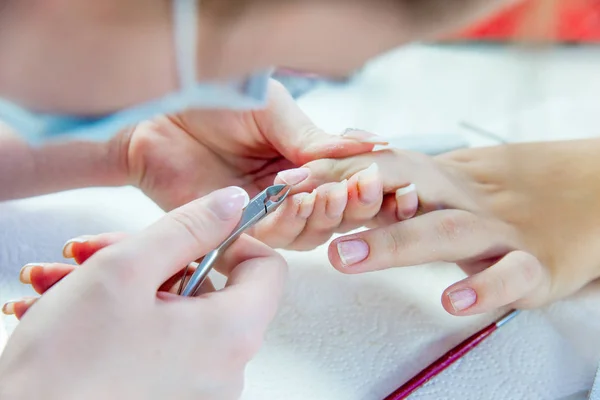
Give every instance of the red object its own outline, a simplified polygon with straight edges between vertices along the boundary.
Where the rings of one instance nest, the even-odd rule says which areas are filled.
[[[552,41],[563,42],[588,43],[600,43],[600,0],[566,0],[559,2],[554,17],[547,18],[547,12],[542,12],[536,8],[539,1],[526,0],[509,9],[481,22],[452,38],[462,40],[477,40],[496,41],[519,40],[521,35],[527,39],[529,28],[535,18],[545,18],[549,21],[541,21],[540,24],[551,25],[543,27],[544,33],[537,32],[532,36],[541,36]]]
[[[438,359],[386,398],[383,400],[401,400],[405,399],[430,380],[438,375],[454,363],[460,359],[467,353],[477,346],[485,339],[498,329],[495,322],[486,327],[465,340]]]

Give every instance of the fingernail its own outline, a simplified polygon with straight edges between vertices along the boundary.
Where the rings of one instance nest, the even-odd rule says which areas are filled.
[[[288,185],[296,185],[302,182],[308,178],[310,174],[310,169],[304,167],[302,168],[292,169],[280,172],[276,175]]]
[[[88,241],[94,236],[91,235],[84,235],[69,240],[64,244],[62,254],[63,252],[63,257],[69,259],[74,257],[73,250],[73,245],[76,244],[86,243]]]
[[[309,218],[313,212],[317,193],[314,189],[310,194],[308,194],[302,199],[302,203],[298,212],[298,216],[304,219]]]
[[[382,189],[379,179],[379,166],[374,162],[370,167],[362,171],[358,175],[358,192],[359,198],[363,203],[368,204],[376,202],[380,197]]]
[[[20,282],[26,284],[31,284],[31,276],[33,268],[38,267],[42,267],[43,265],[39,263],[29,263],[24,266],[21,270],[19,276]]]
[[[469,289],[463,289],[452,292],[448,295],[452,305],[455,311],[463,311],[474,305],[477,299],[476,293],[473,289],[467,288]]]
[[[419,204],[419,200],[417,196],[407,196],[416,192],[416,185],[411,184],[403,188],[398,189],[395,194],[396,201],[397,205],[397,216],[399,220],[405,220],[413,217],[417,211]]]
[[[369,253],[369,246],[365,241],[361,240],[351,240],[347,241],[342,241],[337,244],[337,248],[338,254],[342,263],[344,267],[348,267],[363,261],[368,257]]]
[[[349,181],[345,180],[332,186],[328,193],[328,199],[325,212],[328,217],[332,219],[336,219],[342,216],[347,205],[348,197],[348,182]]]
[[[348,139],[352,139],[362,143],[374,144],[379,145],[387,145],[390,143],[387,139],[372,133],[359,129],[349,128],[344,131],[341,136]]]
[[[14,315],[15,313],[14,309],[15,303],[18,301],[14,300],[16,301],[10,301],[5,303],[2,308],[2,313],[6,315]]]
[[[416,186],[415,184],[411,184],[403,188],[398,189],[396,192],[396,198],[398,198],[406,195],[415,191],[416,191]]]
[[[209,197],[209,202],[208,207],[220,218],[224,220],[228,220],[238,216],[243,208],[247,206],[250,200],[246,191],[238,187],[229,187],[213,192]]]

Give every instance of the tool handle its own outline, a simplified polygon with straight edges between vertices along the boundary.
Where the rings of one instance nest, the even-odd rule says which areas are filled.
[[[452,365],[466,354],[477,346],[485,339],[491,335],[497,328],[497,324],[493,323],[466,339],[458,345],[439,358],[393,393],[383,400],[401,400],[405,399],[430,380]]]
[[[216,249],[208,253],[207,253],[194,272],[190,278],[181,295],[186,297],[190,297],[195,296],[204,281],[212,269],[213,265],[220,253],[220,249]],[[185,280],[185,277],[181,278]]]

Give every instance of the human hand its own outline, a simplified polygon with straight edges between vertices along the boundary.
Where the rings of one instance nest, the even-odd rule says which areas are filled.
[[[194,298],[185,298],[163,291],[185,265],[207,253],[228,235],[241,217],[241,210],[249,198],[237,187],[218,191],[171,212],[153,226],[131,237],[109,235],[110,245],[96,252],[79,267],[45,293],[27,312],[11,338],[0,360],[0,393],[2,398],[86,399],[127,399],[131,398],[162,399],[175,396],[179,399],[235,399],[241,394],[245,365],[258,349],[267,326],[276,311],[286,274],[285,262],[273,250],[245,235],[232,245],[219,264],[217,269],[229,278],[224,290],[216,292],[205,286],[204,293]]]
[[[267,109],[249,112],[193,110],[177,115],[162,117],[140,124],[131,131],[121,133],[113,141],[122,157],[121,163],[130,183],[140,188],[161,207],[167,211],[180,206],[221,187],[233,185],[242,187],[252,196],[271,185],[278,172],[299,166],[307,162],[326,157],[338,158],[369,152],[382,140],[373,135],[360,134],[353,136],[328,135],[319,129],[309,120],[283,86],[272,79],[270,85]]]
[[[371,151],[377,143],[386,143],[382,138],[360,131],[350,131],[345,136],[328,135],[317,128],[304,114],[282,85],[272,80],[270,87],[270,103],[265,110],[249,112],[211,111],[192,111],[176,116],[158,118],[154,121],[141,124],[131,131],[122,133],[113,140],[114,154],[121,154],[120,164],[128,177],[128,182],[139,187],[165,210],[171,210],[225,185],[241,186],[252,196],[271,185],[278,172],[291,185],[306,178],[307,170],[284,171],[310,161],[326,157],[344,157]],[[327,188],[301,202],[301,195],[289,200],[277,215],[285,219],[293,229],[282,233],[273,229],[279,217],[266,220],[256,232],[257,237],[273,247],[313,248],[315,244],[301,237],[311,238],[314,231],[329,228],[311,222],[319,219],[322,202],[329,204],[329,213],[334,221],[338,219],[339,210],[344,210],[347,197],[345,187]],[[381,185],[371,173],[361,179],[369,201],[365,206],[353,205],[345,213],[345,220],[363,220],[366,213],[369,220],[379,208],[378,199],[381,195]]]
[[[450,314],[468,315],[486,312],[504,306],[519,308],[537,307],[570,294],[600,276],[599,264],[600,248],[597,243],[600,209],[597,205],[600,183],[595,177],[600,167],[597,160],[600,143],[596,140],[524,144],[456,151],[434,158],[405,151],[381,151],[340,160],[320,160],[307,164],[312,176],[294,190],[305,191],[327,182],[341,180],[376,161],[382,172],[385,197],[380,214],[372,221],[378,228],[336,239],[329,247],[330,260],[338,270],[350,274],[443,261],[456,263],[470,276],[444,290],[441,303]],[[419,207],[413,219],[409,213],[399,219],[394,192],[397,188],[405,188],[414,183],[416,188],[409,197],[418,196]]]

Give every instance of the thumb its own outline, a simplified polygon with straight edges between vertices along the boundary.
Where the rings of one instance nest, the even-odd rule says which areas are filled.
[[[304,113],[282,84],[272,79],[269,88],[269,102],[267,108],[254,113],[256,122],[264,137],[286,158],[296,165],[301,165],[320,158],[343,158],[372,151],[376,144],[388,144],[385,140],[369,133],[363,131],[351,130],[344,136],[328,134],[316,126]]]
[[[214,249],[229,235],[240,219],[243,209],[249,202],[247,193],[241,188],[232,187],[219,190],[170,212],[158,221],[141,232],[104,249],[88,260],[89,269],[103,265],[102,270],[114,271],[117,276],[133,278],[140,287],[148,286],[157,288],[192,261],[198,259]]]

